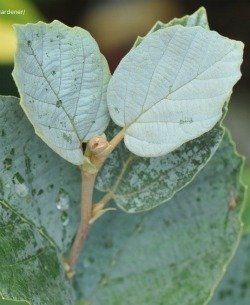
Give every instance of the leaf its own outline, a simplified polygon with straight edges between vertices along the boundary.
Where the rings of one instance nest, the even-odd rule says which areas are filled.
[[[164,27],[167,27],[177,25],[182,25],[186,27],[200,26],[206,29],[209,29],[209,27],[206,10],[204,7],[200,7],[198,10],[193,13],[194,14],[184,16],[181,18],[175,18],[166,24],[162,23],[163,28]]]
[[[108,125],[109,117],[106,102],[106,89],[110,76],[109,68],[104,57],[100,52],[96,42],[88,32],[78,27],[70,28],[55,20],[50,24],[39,22],[37,24],[19,25],[15,27],[18,39],[18,47],[15,59],[15,68],[13,73],[21,98],[21,105],[34,127],[37,134],[55,151],[61,156],[73,164],[79,165],[83,163],[82,142],[87,142],[91,137],[102,134]]]
[[[22,214],[39,228],[45,227],[48,234],[56,243],[59,248],[64,252],[68,249],[76,230],[79,217],[78,209],[80,200],[80,173],[78,169],[67,162],[56,154],[44,143],[36,136],[31,125],[22,110],[19,104],[19,99],[12,97],[6,97],[0,96],[0,198],[10,203],[16,209],[18,213]],[[68,221],[71,225],[67,230],[65,225]]]
[[[46,233],[40,231],[30,222],[11,208],[9,204],[0,200],[0,225],[1,229],[0,234],[0,291],[2,296],[8,299],[27,300],[32,304],[51,304],[59,305],[67,303],[72,305],[72,295],[69,283],[65,280],[65,276],[61,261],[57,254],[57,250],[53,242],[47,237]]]
[[[61,252],[68,250],[74,236],[79,218],[78,203],[80,199],[80,176],[77,168],[58,156],[44,143],[35,135],[32,127],[20,107],[18,99],[13,97],[0,97],[0,198],[2,206],[0,214],[0,222],[12,222],[7,226],[0,229],[0,237],[0,292],[8,299],[20,299],[29,301],[32,305],[63,304],[73,304],[73,298],[69,284],[65,278],[62,266]],[[13,268],[1,269],[5,265],[13,264]],[[10,220],[6,216],[9,212]],[[43,228],[46,228],[46,234]],[[30,259],[26,260],[29,255]],[[49,272],[46,268],[50,268]]]
[[[151,209],[171,199],[175,194],[192,181],[198,172],[205,166],[217,149],[225,131],[218,124],[212,130],[198,138],[184,144],[178,149],[164,156],[156,158],[141,158],[129,152],[123,144],[119,145],[117,150],[112,153],[105,163],[97,178],[96,189],[102,192],[110,192],[117,205],[123,210],[131,213],[136,212],[140,212]],[[108,129],[107,135],[111,138],[119,131],[111,125]]]
[[[240,218],[244,188],[239,182],[240,168],[243,160],[235,155],[235,151],[226,134],[222,143],[210,161],[191,184],[180,192],[169,202],[168,206],[164,205],[150,212],[133,215],[115,212],[106,215],[96,222],[92,229],[82,257],[79,261],[74,286],[78,292],[78,297],[93,305],[125,305],[129,304],[146,305],[171,305],[175,304],[190,305],[202,305],[206,303],[212,294],[233,254],[237,246],[241,229],[241,223]],[[228,203],[232,190],[237,198],[237,207],[229,211]]]
[[[250,297],[250,279],[249,275],[250,269],[250,255],[249,257],[250,249],[250,234],[243,236],[236,254],[227,271],[225,276],[216,291],[214,296],[209,304],[210,305],[233,305],[237,304],[242,305],[248,305]]]
[[[201,27],[184,27],[176,25],[155,32],[145,37],[141,44],[127,54],[120,63],[109,83],[107,96],[109,111],[114,122],[125,130],[125,144],[130,151],[140,156],[147,157],[164,155],[174,150],[186,142],[198,137],[212,128],[221,118],[223,105],[230,97],[233,86],[241,76],[239,67],[241,63],[243,47],[242,43],[224,38],[215,32],[209,31]]]
[[[200,7],[199,9],[192,14],[191,15],[187,15],[181,18],[175,18],[166,24],[160,21],[157,21],[156,23],[147,35],[148,35],[160,29],[163,29],[172,26],[177,25],[181,25],[187,27],[200,26],[206,29],[209,29],[209,27],[206,10],[204,7]],[[144,38],[142,37],[138,37],[133,47],[135,47],[139,45]]]

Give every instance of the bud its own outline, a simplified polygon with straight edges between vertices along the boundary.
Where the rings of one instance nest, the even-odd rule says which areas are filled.
[[[90,139],[90,141],[88,143],[88,147],[92,154],[97,155],[101,153],[109,146],[109,142],[108,142],[105,134],[102,134],[104,135],[93,137],[95,138]]]

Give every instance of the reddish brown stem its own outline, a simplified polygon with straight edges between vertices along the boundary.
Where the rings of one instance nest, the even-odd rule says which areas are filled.
[[[92,139],[88,143],[87,147],[89,162],[93,165],[96,170],[93,171],[92,167],[86,166],[82,166],[81,171],[82,184],[81,185],[81,217],[80,224],[67,261],[65,263],[65,267],[68,275],[72,275],[72,270],[77,261],[85,242],[90,226],[90,221],[92,217],[92,201],[94,185],[98,170],[99,170],[105,161],[108,156],[121,141],[124,137],[125,129],[122,129],[109,143],[105,136],[99,136]]]
[[[73,244],[70,253],[69,258],[67,262],[68,265],[71,270],[76,263],[82,249],[90,227],[89,222],[92,216],[92,202],[93,190],[96,177],[96,173],[94,174],[87,173],[81,170],[82,182],[82,187],[81,185],[82,190],[81,205],[81,218],[79,227]]]

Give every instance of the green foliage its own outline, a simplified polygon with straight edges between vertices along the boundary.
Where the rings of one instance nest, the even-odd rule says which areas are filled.
[[[228,269],[224,278],[222,282],[217,289],[213,298],[209,305],[248,305],[250,298],[250,279],[249,275],[250,271],[250,234],[246,234],[248,235],[243,236],[237,252]]]
[[[0,0],[0,11],[5,13],[0,15],[0,29],[1,45],[5,47],[1,48],[0,64],[13,63],[13,60],[16,47],[16,39],[13,28],[13,23],[19,23],[36,22],[40,20],[44,20],[44,17],[40,13],[34,4],[32,0],[10,0],[12,1],[6,0]],[[17,11],[19,14],[10,14],[11,10]]]
[[[69,283],[65,280],[65,276],[63,266],[57,254],[57,249],[54,244],[42,230],[38,230],[35,225],[24,218],[13,209],[10,204],[0,200],[0,212],[1,216],[0,225],[1,229],[0,236],[0,275],[1,295],[7,299],[16,299],[29,301],[33,304],[47,304],[51,303],[56,305],[60,305],[66,302],[66,304],[73,304],[73,299]]]
[[[55,241],[62,251],[66,251],[71,243],[73,235],[77,225],[78,216],[77,215],[78,211],[74,210],[73,206],[77,207],[80,200],[80,175],[77,169],[67,162],[58,156],[37,137],[19,105],[19,99],[12,97],[0,97],[0,148],[0,198],[8,202],[20,213],[39,227],[44,226],[51,237]],[[72,231],[66,230],[64,224],[66,220],[72,223]],[[65,204],[65,200],[68,204],[68,208]],[[60,210],[56,207],[61,205]]]
[[[228,134],[221,125],[222,115],[234,84],[240,75],[239,66],[241,61],[242,45],[208,30],[206,11],[202,8],[193,14],[164,24],[159,21],[146,37],[137,42],[134,49],[124,58],[108,85],[110,75],[105,61],[96,43],[89,33],[79,28],[69,28],[57,21],[50,24],[40,23],[17,26],[18,44],[14,74],[22,100],[12,97],[0,97],[0,296],[6,305],[13,300],[27,301],[31,305],[125,305],[129,304],[148,305],[203,305],[207,304],[237,248],[242,229],[241,216],[243,208],[244,187],[240,182],[242,159],[237,154]],[[63,257],[67,256],[79,222],[80,176],[76,166],[87,160],[92,167],[90,144],[83,156],[82,143],[104,132],[109,120],[108,107],[114,121],[124,129],[125,139],[111,154],[98,174],[93,202],[102,202],[103,198],[110,198],[123,210],[130,212],[142,212],[163,204],[152,211],[130,215],[121,211],[113,211],[105,214],[94,224],[72,280],[67,279],[63,266]],[[120,129],[111,122],[106,133],[109,138],[114,137]],[[30,122],[34,125],[35,132],[45,141],[36,136]],[[245,287],[249,282],[238,282]],[[141,155],[158,157],[142,158]]]
[[[68,304],[72,304],[73,300],[70,286],[64,275],[62,264],[61,251],[67,251],[76,228],[77,210],[77,205],[79,201],[80,181],[79,174],[74,167],[59,157],[40,140],[34,133],[31,126],[20,107],[17,98],[7,97],[0,97],[0,124],[1,128],[0,147],[0,174],[1,189],[0,226],[0,294],[9,299],[27,300],[33,305],[55,304],[62,305],[66,299]],[[68,204],[76,208],[65,209],[65,195],[62,198],[62,190],[68,197]],[[66,231],[65,224],[66,219],[71,224]],[[63,201],[64,207],[57,208]]]
[[[26,14],[5,14],[1,15],[1,22],[9,24],[13,24],[13,22],[24,23],[31,22],[35,22],[42,19],[42,16],[32,2],[33,1],[26,0],[22,0],[21,2],[18,0],[10,0],[12,1],[6,0],[0,0],[0,10],[4,10],[8,11],[9,10],[21,10],[21,11],[25,10]]]

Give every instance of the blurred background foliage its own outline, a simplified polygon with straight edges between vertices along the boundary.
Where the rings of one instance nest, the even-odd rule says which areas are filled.
[[[70,26],[80,26],[90,31],[98,43],[102,52],[108,60],[112,72],[123,56],[129,51],[137,36],[144,36],[158,19],[166,23],[172,18],[190,14],[201,6],[205,7],[207,11],[211,29],[216,30],[221,34],[230,38],[243,41],[245,46],[244,62],[242,68],[243,77],[236,86],[233,93],[225,123],[229,128],[236,143],[238,151],[246,157],[246,166],[244,172],[244,182],[250,186],[250,58],[249,54],[250,40],[250,0],[237,1],[231,0],[209,0],[203,1],[191,0],[78,0],[0,0],[0,10],[8,9],[25,10],[25,15],[0,15],[0,95],[18,95],[11,73],[13,68],[13,58],[16,45],[16,41],[12,25],[14,23],[36,22],[40,20],[49,22],[55,19],[59,20]],[[248,190],[248,199],[247,208],[244,214],[244,234],[250,234],[250,195]],[[236,256],[234,264],[240,263]],[[250,275],[248,281],[250,287]]]

